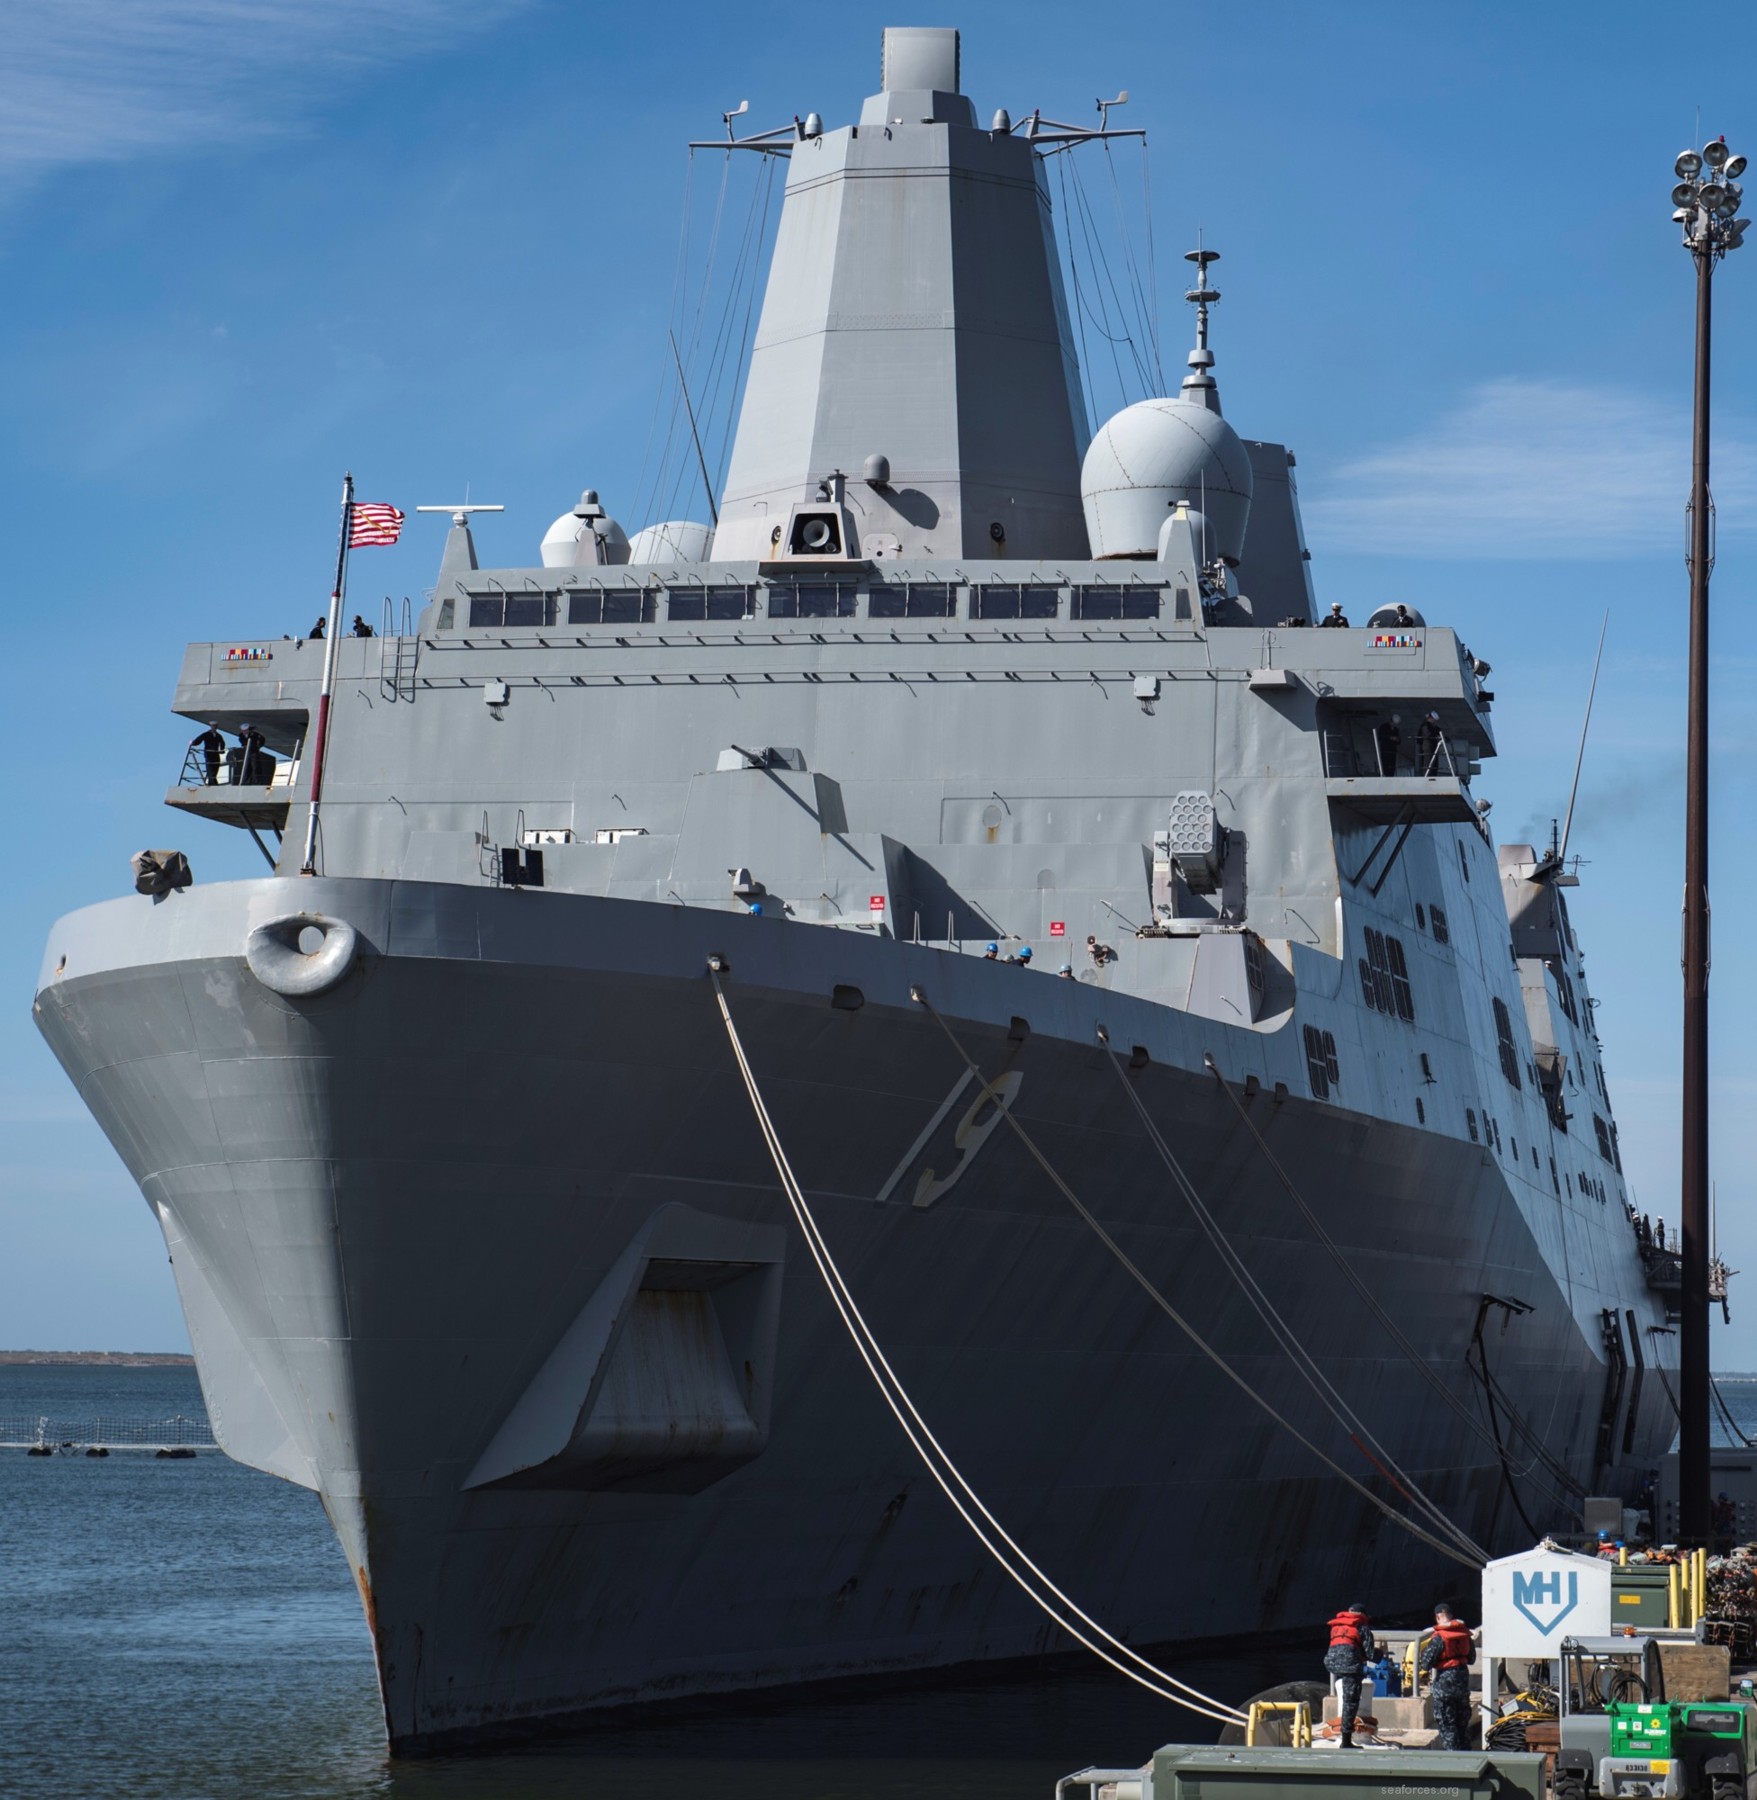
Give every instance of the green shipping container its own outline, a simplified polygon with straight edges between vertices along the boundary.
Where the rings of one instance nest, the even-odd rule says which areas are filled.
[[[1625,1625],[1665,1628],[1669,1621],[1669,1597],[1671,1570],[1665,1566],[1628,1565],[1612,1568],[1612,1627],[1614,1632]]]

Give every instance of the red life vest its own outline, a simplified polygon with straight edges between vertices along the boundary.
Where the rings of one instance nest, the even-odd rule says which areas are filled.
[[[1337,1614],[1329,1622],[1329,1644],[1331,1648],[1345,1646],[1359,1650],[1364,1648],[1364,1633],[1368,1622],[1365,1614],[1350,1611]]]
[[[1473,1653],[1472,1637],[1469,1628],[1456,1620],[1446,1623],[1436,1623],[1433,1636],[1441,1642],[1441,1653],[1436,1667],[1441,1670],[1468,1667]]]

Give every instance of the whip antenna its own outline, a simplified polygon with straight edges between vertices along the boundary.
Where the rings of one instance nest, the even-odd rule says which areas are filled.
[[[1602,624],[1594,665],[1568,806],[1556,859],[1558,867],[1564,864],[1575,805],[1606,632],[1608,628],[1608,608]]]

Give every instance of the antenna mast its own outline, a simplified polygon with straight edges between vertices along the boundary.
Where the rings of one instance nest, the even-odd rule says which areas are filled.
[[[1561,835],[1560,846],[1555,859],[1558,867],[1564,863],[1578,789],[1604,643],[1608,625],[1608,608],[1603,619],[1589,690],[1588,698],[1566,816]]]

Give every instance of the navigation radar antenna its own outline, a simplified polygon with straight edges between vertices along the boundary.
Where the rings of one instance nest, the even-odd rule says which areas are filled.
[[[498,513],[504,511],[504,505],[465,502],[457,504],[419,505],[414,510],[423,513],[447,513],[451,515],[454,526],[467,526],[469,514],[480,512]]]

